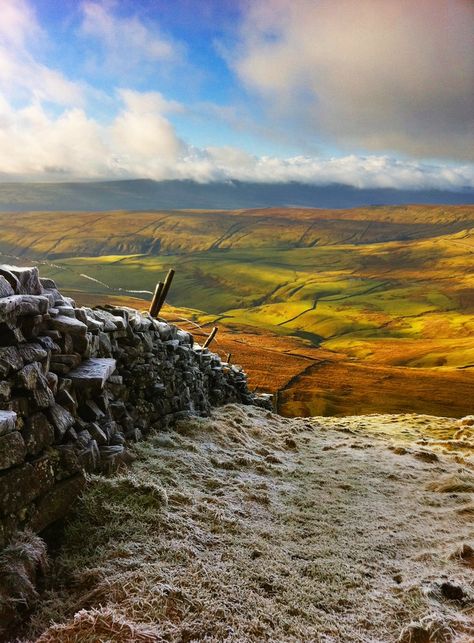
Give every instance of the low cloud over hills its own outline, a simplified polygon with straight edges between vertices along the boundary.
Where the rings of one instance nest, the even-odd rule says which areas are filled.
[[[104,210],[119,209],[124,210],[197,208],[212,209],[231,209],[290,205],[311,207],[340,208],[387,204],[430,203],[463,204],[474,203],[474,190],[469,188],[456,192],[432,189],[428,190],[360,189],[351,186],[335,184],[326,186],[319,186],[297,183],[255,183],[234,181],[202,184],[192,181],[176,181],[131,180],[84,183],[0,183],[0,211],[48,210]]]

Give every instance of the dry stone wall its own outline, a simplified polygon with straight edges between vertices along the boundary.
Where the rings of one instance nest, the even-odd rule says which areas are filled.
[[[241,368],[223,363],[218,356],[196,344],[191,334],[165,322],[128,308],[105,307],[92,309],[76,306],[74,300],[61,295],[51,279],[40,279],[37,268],[0,267],[0,548],[6,545],[16,531],[28,528],[38,533],[63,516],[84,485],[85,472],[113,469],[119,462],[127,459],[127,442],[141,439],[151,430],[163,427],[186,414],[208,414],[212,406],[232,402],[266,404],[249,393],[245,374]]]

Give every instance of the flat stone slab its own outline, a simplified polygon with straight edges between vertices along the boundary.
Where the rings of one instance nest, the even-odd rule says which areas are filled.
[[[0,322],[19,316],[43,314],[47,312],[49,304],[48,298],[42,296],[28,295],[12,295],[12,296],[0,298]]]
[[[12,411],[0,410],[0,435],[2,435],[10,432],[15,431],[16,427],[17,414]]]
[[[75,385],[79,387],[90,387],[98,390],[102,390],[105,384],[108,379],[116,369],[116,360],[111,358],[89,358],[82,362],[82,364],[68,373],[68,378],[72,380]]]
[[[78,320],[74,317],[69,317],[62,315],[56,317],[51,319],[51,324],[52,328],[57,330],[61,332],[69,333],[73,335],[80,335],[84,336],[87,331],[87,326],[82,322]]]

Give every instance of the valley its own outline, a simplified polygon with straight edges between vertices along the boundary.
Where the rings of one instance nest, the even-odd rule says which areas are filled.
[[[286,415],[342,415],[362,413],[416,412],[460,417],[472,411],[474,395],[474,207],[410,205],[332,210],[296,208],[271,208],[233,211],[91,212],[46,212],[0,213],[0,260],[5,263],[37,263],[81,304],[127,303],[145,309],[156,284],[171,266],[177,271],[163,316],[191,330],[199,341],[216,324],[220,329],[213,349],[247,368],[251,387],[278,393],[278,409]]]

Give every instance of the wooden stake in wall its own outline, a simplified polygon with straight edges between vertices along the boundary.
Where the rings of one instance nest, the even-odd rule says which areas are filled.
[[[218,328],[216,327],[215,326],[206,340],[203,346],[204,349],[209,347],[209,346],[214,339],[218,331]]]
[[[149,312],[152,317],[156,317],[157,315],[157,311],[156,313],[157,308],[163,288],[164,285],[163,282],[158,282],[155,288],[155,289],[152,301],[150,305]]]
[[[161,309],[164,304],[170,288],[175,272],[173,269],[170,269],[166,277],[158,300],[156,312],[154,316],[158,316]]]

